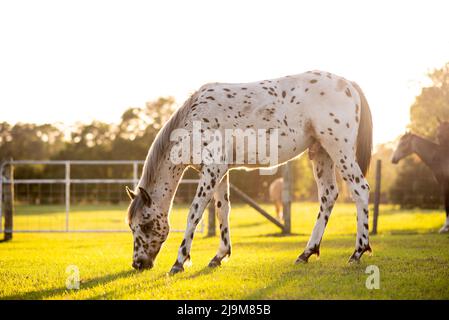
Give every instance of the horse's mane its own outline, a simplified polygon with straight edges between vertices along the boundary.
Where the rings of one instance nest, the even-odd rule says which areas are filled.
[[[159,166],[164,158],[171,145],[170,140],[170,136],[173,130],[177,129],[186,118],[188,113],[191,109],[192,102],[197,95],[195,91],[185,102],[170,118],[158,133],[155,138],[149,150],[144,164],[142,176],[139,183],[139,187],[148,188],[154,180],[154,173],[158,172]]]

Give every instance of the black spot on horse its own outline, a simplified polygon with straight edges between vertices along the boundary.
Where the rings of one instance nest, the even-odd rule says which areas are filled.
[[[351,92],[349,88],[346,88],[345,92],[348,97],[352,97],[352,96]]]

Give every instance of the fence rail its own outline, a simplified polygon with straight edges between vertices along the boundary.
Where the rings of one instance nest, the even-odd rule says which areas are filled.
[[[3,231],[3,218],[8,216],[4,214],[3,205],[4,186],[8,186],[11,191],[9,191],[12,202],[14,195],[14,185],[27,184],[61,184],[65,185],[65,225],[64,229],[58,230],[49,230],[45,229],[33,230],[14,230],[15,232],[27,233],[36,232],[123,232],[127,230],[111,230],[81,229],[71,230],[69,225],[70,219],[71,195],[71,184],[131,184],[136,188],[139,181],[138,170],[138,166],[144,164],[144,161],[136,160],[11,160],[7,161],[3,161],[0,166],[0,232],[8,233],[13,231],[8,229],[7,225]],[[71,167],[75,165],[128,165],[132,166],[132,179],[77,179],[71,178]],[[5,169],[8,165],[12,168],[20,165],[56,165],[64,166],[64,178],[54,179],[15,179],[13,173],[8,177],[4,177]],[[182,179],[181,184],[194,184],[198,183],[198,179]],[[204,232],[204,223],[202,222],[200,226],[199,232]],[[13,206],[5,206],[6,210],[14,210]],[[184,230],[172,230],[179,233]]]
[[[52,192],[51,185],[63,185],[60,199],[64,199],[65,215],[64,220],[65,226],[58,229],[46,228],[32,229],[28,228],[15,229],[14,232],[28,233],[33,232],[125,232],[126,230],[116,230],[111,224],[109,229],[75,228],[70,228],[71,192],[72,188],[74,200],[77,195],[76,188],[71,186],[79,185],[110,184],[131,184],[136,188],[139,181],[138,171],[139,165],[143,165],[145,161],[135,160],[37,160],[11,160],[0,163],[0,233],[5,233],[5,239],[11,238],[13,230],[12,220],[14,208],[14,185],[30,185],[37,184],[50,185],[50,192]],[[284,183],[282,192],[283,210],[285,221],[282,225],[258,206],[256,201],[245,195],[241,191],[236,194],[254,208],[267,219],[281,229],[283,233],[287,234],[291,233],[291,207],[292,187],[291,168],[286,164],[283,171]],[[71,168],[76,165],[129,165],[132,169],[132,178],[108,179],[80,179],[71,177]],[[56,165],[64,166],[64,178],[51,179],[47,178],[39,179],[15,179],[13,167],[21,165]],[[381,163],[379,159],[376,168],[376,175],[374,220],[372,234],[377,233],[377,222],[379,213],[381,170]],[[209,223],[208,234],[211,235],[215,234],[215,212],[213,202],[211,202],[208,219]],[[183,179],[180,184],[197,184],[199,179]],[[204,232],[204,223],[202,218],[199,232]],[[236,193],[237,188],[231,185],[231,189]],[[93,201],[89,196],[86,201]],[[184,230],[175,229],[176,233]],[[5,228],[3,228],[3,218],[5,222]],[[99,194],[96,189],[94,196]],[[39,198],[41,189],[39,185]],[[9,170],[4,169],[9,166]],[[60,220],[62,215],[58,215]]]

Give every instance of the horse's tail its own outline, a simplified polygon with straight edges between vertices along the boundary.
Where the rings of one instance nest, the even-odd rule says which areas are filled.
[[[359,95],[361,100],[360,121],[358,130],[357,143],[356,156],[358,164],[364,176],[365,176],[369,168],[371,158],[372,148],[372,133],[373,129],[371,112],[368,103],[364,94],[359,85],[354,82],[352,84],[357,91]]]

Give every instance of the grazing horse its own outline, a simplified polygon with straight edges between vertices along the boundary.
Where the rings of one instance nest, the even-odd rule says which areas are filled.
[[[424,163],[429,167],[440,186],[443,194],[445,210],[446,212],[446,221],[442,228],[438,231],[441,233],[449,232],[449,146],[447,141],[449,141],[449,123],[446,122],[441,124],[437,132],[437,136],[440,143],[438,144],[432,142],[426,139],[411,133],[407,133],[401,137],[400,141],[392,157],[392,161],[395,165],[402,159],[413,153],[416,153]]]
[[[366,250],[371,252],[368,236],[368,209],[369,187],[365,177],[371,157],[372,147],[372,125],[371,112],[365,97],[358,85],[339,76],[323,71],[311,71],[302,74],[269,80],[241,84],[218,83],[206,84],[193,94],[174,114],[159,132],[149,150],[138,187],[135,191],[127,189],[131,202],[128,211],[128,222],[134,238],[133,267],[137,269],[151,268],[158,253],[169,232],[168,216],[177,187],[186,168],[192,167],[199,171],[199,183],[187,217],[187,226],[171,274],[183,271],[185,262],[190,259],[190,252],[195,230],[209,201],[214,198],[221,234],[218,250],[209,263],[210,267],[219,266],[223,258],[231,254],[229,218],[230,208],[228,173],[230,169],[278,166],[301,155],[307,148],[313,147],[314,151],[311,157],[319,193],[320,207],[315,226],[305,249],[295,262],[304,264],[313,253],[319,255],[320,243],[331,212],[338,195],[335,170],[339,172],[351,192],[357,208],[357,233],[355,249],[348,262],[358,261]],[[199,153],[206,157],[215,155],[210,150],[215,139],[201,139],[211,129],[217,134],[232,132],[231,142],[241,137],[244,129],[250,131],[247,138],[253,134],[254,129],[270,132],[270,138],[275,136],[278,140],[274,146],[267,140],[259,139],[257,154],[270,147],[270,155],[277,154],[275,165],[262,159],[249,159],[250,152],[244,149],[245,163],[234,161],[233,155],[241,151],[241,145],[226,143],[223,147],[227,155],[217,161],[195,160],[198,150],[184,157],[182,161],[172,161],[173,150],[178,150],[181,140],[173,138],[174,133],[183,130],[193,137],[193,147],[200,145],[202,149]],[[199,122],[201,126],[199,134],[195,128]]]
[[[269,189],[269,196],[270,200],[274,203],[276,214],[277,219],[280,221],[283,219],[283,210],[282,212],[283,205],[282,198],[283,182],[283,178],[277,178],[270,184]]]

